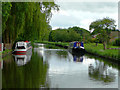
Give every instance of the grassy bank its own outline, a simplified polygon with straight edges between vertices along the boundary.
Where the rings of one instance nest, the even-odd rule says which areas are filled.
[[[99,56],[110,59],[119,60],[120,60],[120,57],[118,53],[119,53],[119,50],[114,49],[110,50],[112,49],[108,49],[104,50],[103,47],[103,45],[102,44],[98,44],[98,46],[95,45],[95,43],[87,43],[89,44],[84,44],[85,50],[89,53]],[[116,46],[110,46],[110,48],[119,48]]]
[[[13,51],[11,50],[13,49],[8,50],[10,49],[6,49],[5,51],[0,52],[0,57],[4,57]]]
[[[66,48],[69,46],[69,43],[65,42],[66,43],[60,42],[54,42],[42,41],[35,41],[35,43],[41,43],[54,45]]]
[[[87,52],[91,54],[95,55],[109,59],[118,60],[120,60],[120,57],[118,53],[119,53],[119,50],[115,49],[108,49],[104,50],[103,48],[103,44],[98,44],[98,45],[97,47],[95,43],[88,43],[84,44],[84,45],[86,52]],[[60,45],[64,47],[65,46],[69,46],[69,43],[58,42],[54,42],[42,41],[41,42],[37,41],[36,42],[36,43],[40,43],[49,44],[56,45]],[[120,48],[117,46],[110,46],[110,48]]]

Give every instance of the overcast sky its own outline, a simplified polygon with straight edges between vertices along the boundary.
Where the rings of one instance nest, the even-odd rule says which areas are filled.
[[[104,17],[108,17],[114,19],[116,21],[116,25],[118,25],[118,2],[75,2],[71,1],[73,2],[56,2],[56,4],[60,6],[60,10],[57,12],[53,11],[53,15],[51,19],[50,24],[51,25],[53,30],[57,28],[66,28],[76,26],[80,26],[78,27],[84,28],[88,30],[89,30],[89,27],[90,23],[98,19],[103,19]],[[118,29],[118,26],[117,27]]]

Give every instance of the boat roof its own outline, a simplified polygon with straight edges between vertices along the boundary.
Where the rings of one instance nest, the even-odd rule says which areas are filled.
[[[27,41],[19,41],[15,44],[19,43],[17,44],[22,43],[20,44],[24,43],[29,44],[31,42]]]
[[[74,42],[69,42],[71,43],[80,42],[78,41],[72,41]]]
[[[73,44],[78,42],[83,43],[79,41],[72,41],[74,42],[70,42],[70,44]]]
[[[24,41],[27,43],[29,43],[29,41]]]
[[[30,41],[18,41],[17,43],[21,42],[20,43],[22,42],[25,43],[30,43]]]

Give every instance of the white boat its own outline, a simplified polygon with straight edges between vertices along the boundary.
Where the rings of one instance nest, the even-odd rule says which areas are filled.
[[[15,46],[14,54],[17,55],[24,55],[28,52],[31,52],[32,50],[31,42],[27,41],[19,41],[21,42],[17,42]]]

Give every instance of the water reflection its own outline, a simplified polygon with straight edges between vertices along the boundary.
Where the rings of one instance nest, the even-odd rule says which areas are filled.
[[[15,61],[18,66],[21,66],[26,64],[31,60],[32,52],[33,51],[29,52],[25,55],[14,55]]]
[[[15,58],[18,56],[12,57],[12,56],[8,58],[5,58],[8,59],[3,62],[4,66],[3,70],[2,71],[2,87],[5,88],[34,88],[49,87],[47,83],[46,82],[46,78],[48,66],[45,62],[45,64],[43,64],[43,60],[42,59],[38,54],[37,52],[33,52],[32,55],[33,56],[29,56],[28,55],[27,60],[30,60],[28,64],[27,62],[26,64],[22,66],[18,66],[18,61],[16,64],[16,61],[17,59]],[[24,60],[26,59],[24,56]],[[16,59],[16,60],[15,60],[13,59]],[[31,61],[30,59],[31,58]]]
[[[84,57],[83,57],[85,53],[86,52],[79,52],[81,51],[77,52],[74,52],[71,50],[68,51],[72,54],[73,58],[73,61],[76,62],[83,62]]]
[[[83,57],[84,53],[72,53],[73,57],[73,60],[76,62],[83,62]]]
[[[115,72],[112,71],[112,68],[107,65],[103,62],[98,62],[96,59],[95,64],[96,65],[90,64],[89,66],[89,70],[88,68],[89,72],[89,77],[96,80],[102,81],[106,83],[110,82],[114,82],[115,80],[115,74],[116,76]]]

